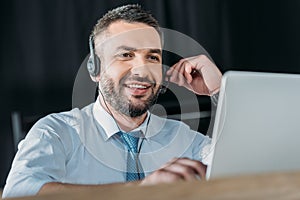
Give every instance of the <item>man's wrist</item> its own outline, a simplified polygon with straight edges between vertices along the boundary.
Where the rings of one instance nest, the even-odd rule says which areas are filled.
[[[210,96],[211,97],[211,101],[215,107],[216,105],[217,107],[219,95],[219,92],[216,93]]]

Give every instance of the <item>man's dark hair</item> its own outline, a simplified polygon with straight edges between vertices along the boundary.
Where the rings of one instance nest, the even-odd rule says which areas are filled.
[[[148,25],[156,29],[156,30],[159,34],[161,37],[161,34],[157,20],[148,12],[142,9],[140,5],[136,4],[128,4],[130,5],[125,5],[114,9],[107,12],[103,17],[99,19],[92,32],[92,33],[94,37],[100,33],[101,33],[106,30],[109,26],[111,24],[116,21],[123,20],[130,23],[135,22],[143,23]]]

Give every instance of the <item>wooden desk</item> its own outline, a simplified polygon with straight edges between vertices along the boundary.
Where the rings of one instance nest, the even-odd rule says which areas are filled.
[[[218,179],[209,181],[185,182],[167,185],[160,185],[143,187],[137,186],[113,186],[102,190],[92,189],[61,193],[32,197],[18,198],[25,200],[29,199],[38,200],[63,200],[67,199],[78,200],[92,200],[101,199],[124,200],[151,200],[160,199],[169,200],[218,199],[222,200],[226,199],[230,200],[235,199],[261,199],[265,200],[284,199],[300,199],[300,172],[295,172],[291,173],[283,173],[263,175],[249,176],[230,178]]]

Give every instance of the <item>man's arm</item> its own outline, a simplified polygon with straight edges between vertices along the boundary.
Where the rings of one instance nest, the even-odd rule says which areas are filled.
[[[103,189],[119,185],[130,186],[130,185],[143,186],[152,185],[162,183],[171,183],[179,181],[190,181],[200,179],[205,180],[206,166],[199,161],[193,160],[186,158],[174,158],[159,169],[154,172],[140,181],[131,182],[123,183],[118,183],[98,185],[92,185],[72,184],[53,182],[47,183],[42,186],[38,194],[45,194],[62,191],[68,191],[84,189],[91,188]]]
[[[63,191],[77,191],[82,189],[95,188],[100,189],[98,190],[104,189],[115,186],[122,185],[128,185],[128,186],[132,185],[136,185],[138,182],[117,183],[108,184],[96,185],[89,185],[77,184],[73,184],[54,182],[50,182],[45,184],[41,187],[41,188],[38,193],[38,195],[45,194],[49,194],[58,192]]]

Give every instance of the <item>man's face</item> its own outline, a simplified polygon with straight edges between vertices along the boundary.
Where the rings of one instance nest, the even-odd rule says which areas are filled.
[[[97,55],[100,55],[101,62],[100,87],[105,100],[105,101],[117,111],[128,116],[133,117],[140,116],[146,112],[156,99],[159,88],[162,81],[162,58],[161,41],[159,35],[155,29],[143,23],[128,23],[123,21],[119,21],[111,24],[105,32],[98,37],[96,37],[95,46]]]

